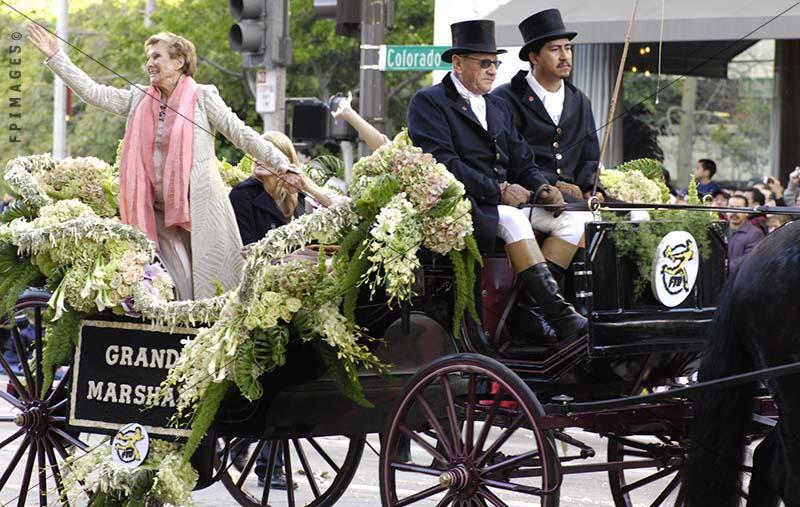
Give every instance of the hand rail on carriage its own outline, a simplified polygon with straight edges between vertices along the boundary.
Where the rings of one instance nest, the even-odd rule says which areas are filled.
[[[602,411],[622,407],[628,407],[640,403],[649,403],[657,401],[690,398],[689,394],[695,394],[699,392],[736,386],[760,380],[766,380],[794,374],[800,374],[800,361],[788,364],[756,370],[749,372],[702,382],[689,386],[656,393],[591,402],[581,402],[573,403],[569,402],[544,404],[546,414],[566,416],[586,412]]]
[[[639,210],[651,211],[660,210],[676,210],[733,213],[740,213],[744,212],[753,213],[789,215],[800,215],[800,207],[776,206],[758,206],[750,208],[723,207],[706,205],[676,204],[660,204],[615,202],[602,202],[594,196],[587,200],[560,204],[542,204],[528,203],[518,206],[522,208],[534,207],[547,210],[580,211],[596,212],[601,211],[613,211],[617,212]]]

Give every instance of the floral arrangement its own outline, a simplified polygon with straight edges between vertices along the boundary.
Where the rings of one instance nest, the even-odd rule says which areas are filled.
[[[649,210],[650,220],[641,222],[631,222],[623,215],[611,212],[603,212],[603,221],[616,223],[615,241],[618,254],[633,260],[639,275],[634,280],[634,295],[638,297],[642,295],[650,284],[657,247],[662,238],[670,232],[680,230],[688,231],[696,239],[702,260],[707,260],[710,254],[710,242],[708,231],[715,219],[715,213],[675,209]],[[628,162],[613,170],[603,170],[600,176],[602,184],[612,196],[627,202],[658,204],[668,202],[669,190],[664,183],[660,163],[650,159],[641,159]],[[702,205],[698,196],[696,180],[692,177],[689,184],[687,203],[691,205]]]
[[[613,169],[603,169],[600,174],[600,180],[609,195],[624,202],[656,204],[669,202],[669,190],[664,181],[661,164],[655,159],[637,159],[622,164]]]
[[[219,164],[218,168],[224,183],[229,187],[233,187],[248,178],[252,173],[251,167],[253,160],[246,156],[244,156],[237,165],[233,165],[226,160],[222,160]]]
[[[98,216],[111,217],[117,215],[118,205],[117,197],[119,190],[118,175],[113,171],[112,167],[103,161],[94,157],[65,158],[57,162],[52,167],[44,166],[34,169],[33,173],[38,183],[47,194],[54,199],[62,200],[79,198],[83,202],[91,207]]]
[[[191,424],[191,431],[179,462],[186,465],[209,427],[228,389],[234,385],[250,401],[263,396],[261,376],[285,364],[287,344],[294,339],[314,345],[339,386],[355,402],[369,406],[358,381],[359,368],[384,371],[386,367],[369,351],[367,331],[355,324],[355,304],[361,287],[367,288],[374,297],[382,287],[389,304],[397,304],[413,298],[419,264],[417,254],[421,247],[451,258],[456,280],[454,334],[465,312],[477,319],[474,304],[475,264],[481,261],[472,233],[469,201],[464,198],[464,187],[440,164],[411,144],[405,133],[355,165],[350,189],[354,200],[343,200],[272,230],[249,250],[240,285],[216,297],[193,301],[172,301],[172,282],[160,266],[154,263],[154,245],[140,232],[112,218],[100,217],[90,204],[100,195],[94,191],[63,200],[67,193],[46,193],[35,173],[54,169],[50,159],[33,157],[12,161],[3,177],[24,205],[24,212],[11,215],[10,223],[0,224],[0,275],[5,265],[14,274],[23,265],[31,271],[15,282],[19,285],[40,276],[54,292],[50,301],[53,319],[46,330],[45,365],[47,371],[69,359],[81,320],[86,314],[107,309],[119,314],[138,315],[169,327],[205,324],[194,337],[185,339],[180,356],[161,388],[177,390],[175,425]],[[101,459],[92,464],[83,475],[96,492],[130,495],[135,481]],[[294,257],[289,254],[314,242],[341,246],[335,256]],[[166,448],[150,491],[156,491],[162,467],[173,459],[177,448]],[[175,491],[187,487],[190,481],[169,476],[160,479],[162,484],[180,484]],[[3,263],[3,253],[18,262]],[[21,290],[8,298],[12,302]]]
[[[474,285],[474,265],[481,260],[472,232],[471,205],[465,197],[464,186],[441,164],[436,162],[431,155],[412,145],[406,131],[402,131],[393,141],[378,148],[372,156],[360,160],[354,165],[350,191],[360,215],[368,222],[375,222],[368,232],[361,250],[353,248],[354,257],[366,256],[369,266],[364,261],[353,265],[365,267],[361,281],[371,280],[370,287],[374,293],[378,285],[384,285],[390,303],[409,299],[413,294],[414,273],[419,267],[416,255],[421,246],[439,254],[450,256],[459,281],[454,322],[454,335],[466,308],[475,319],[472,289]],[[360,232],[354,231],[352,239],[357,239]],[[359,244],[358,240],[344,243]]]
[[[82,494],[90,494],[92,506],[112,506],[130,507],[146,505],[167,505],[186,506],[193,505],[191,493],[198,479],[197,474],[191,466],[181,460],[181,446],[167,441],[151,439],[148,456],[140,467],[132,468],[119,466],[112,458],[111,445],[107,443],[95,447],[88,453],[67,458],[64,469],[67,472],[62,482],[67,486],[65,493],[68,497],[75,498]]]

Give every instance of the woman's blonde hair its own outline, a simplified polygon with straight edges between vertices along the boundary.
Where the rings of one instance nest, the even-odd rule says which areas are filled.
[[[280,178],[280,174],[274,173],[262,180],[268,193],[272,196],[285,215],[290,221],[293,216],[294,211],[297,206],[298,199],[297,188],[292,191],[288,191],[284,186],[276,183]],[[299,165],[299,158],[292,142],[290,138],[284,134],[278,131],[266,131],[262,137],[271,143],[284,154],[292,165]]]
[[[262,136],[279,149],[288,159],[292,165],[299,165],[300,161],[294,146],[290,138],[284,134],[278,131],[268,131]]]
[[[149,37],[144,44],[145,52],[151,46],[163,41],[167,46],[167,50],[171,59],[177,59],[182,57],[184,60],[184,64],[181,70],[184,75],[193,77],[196,71],[197,62],[196,51],[194,44],[185,38],[170,32],[160,32]]]

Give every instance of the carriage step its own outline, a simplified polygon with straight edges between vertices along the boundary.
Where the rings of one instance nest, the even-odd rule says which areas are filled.
[[[512,410],[519,408],[519,403],[514,400],[504,400],[500,399],[498,406],[501,408]],[[495,395],[500,391],[500,386],[497,382],[493,381],[490,384],[490,395]],[[477,403],[484,406],[490,406],[493,404],[493,400],[481,400]]]

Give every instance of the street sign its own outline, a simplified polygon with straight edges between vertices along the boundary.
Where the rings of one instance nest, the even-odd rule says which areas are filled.
[[[274,113],[277,109],[277,78],[275,69],[269,69],[267,70],[258,70],[256,77],[256,110],[259,114]]]
[[[379,52],[379,68],[383,71],[413,71],[436,70],[451,70],[451,64],[443,61],[441,57],[444,52],[450,47],[448,46],[414,45],[381,45]]]

